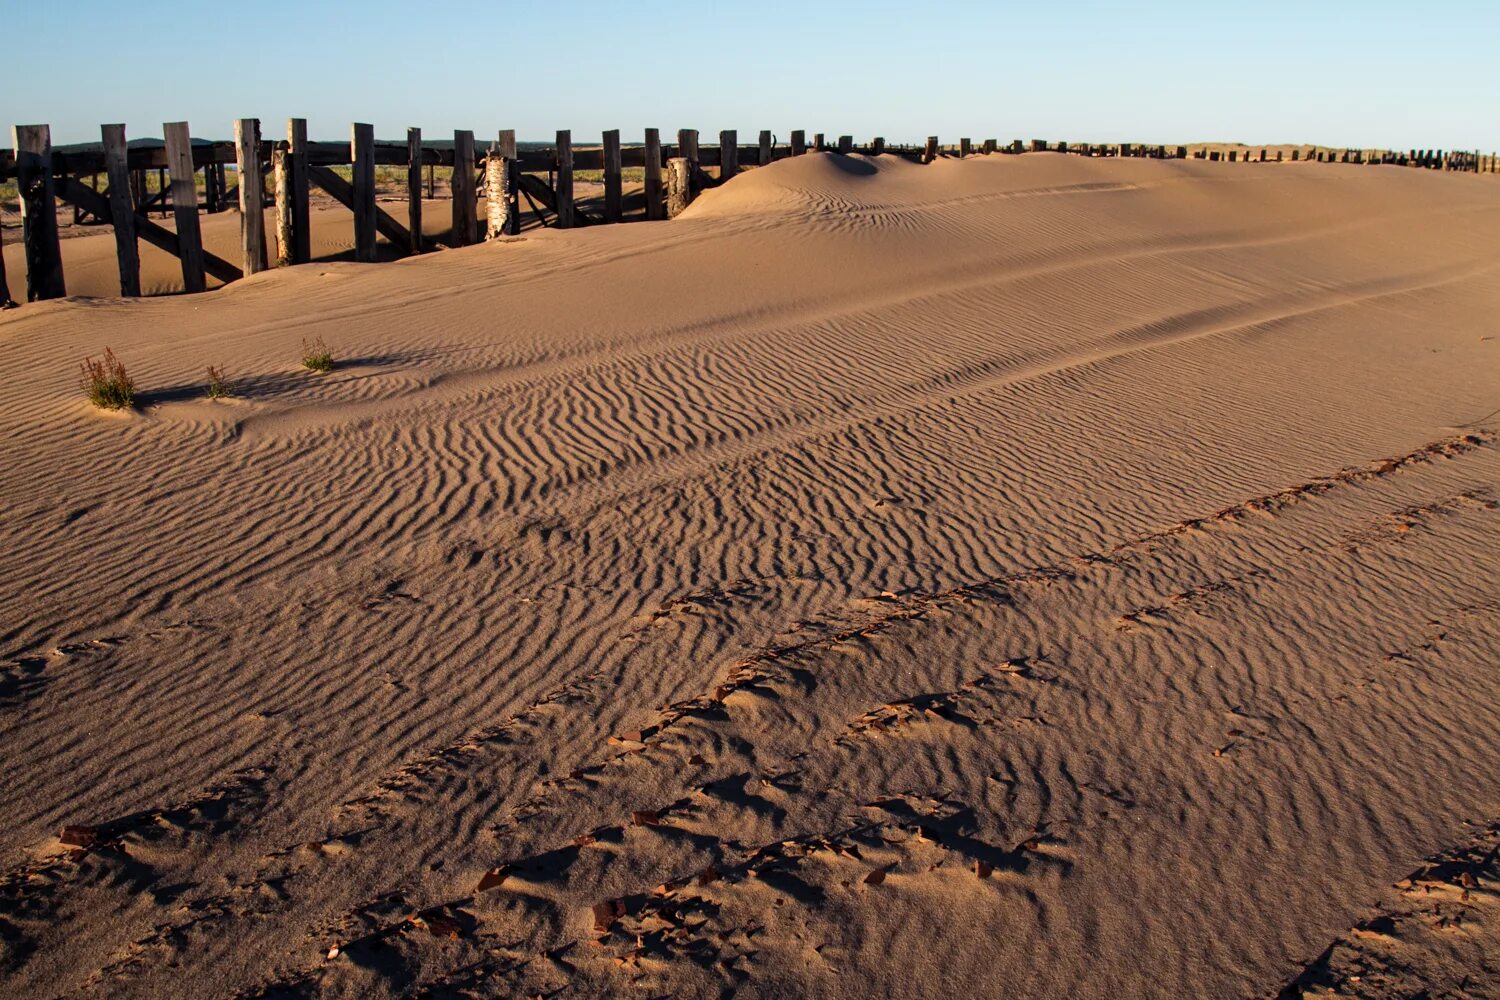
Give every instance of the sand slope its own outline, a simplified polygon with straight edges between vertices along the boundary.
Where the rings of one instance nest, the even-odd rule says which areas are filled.
[[[532,233],[522,240],[373,266],[332,263],[260,275],[206,296],[42,303],[0,316],[0,738],[8,779],[0,789],[0,984],[14,996],[762,996],[1267,997],[1351,975],[1342,949],[1426,859],[1469,858],[1436,874],[1442,914],[1405,916],[1384,994],[1498,995],[1494,868],[1473,850],[1500,815],[1500,323],[1500,187],[1490,179],[1388,168],[999,157],[931,165],[813,155],[738,177],[671,224]],[[145,394],[139,414],[93,414],[76,391],[77,360],[108,345],[130,366]],[[296,367],[302,338],[324,337],[341,363],[323,378]],[[207,363],[241,380],[235,401],[200,398]],[[98,827],[95,848],[69,851],[56,837],[66,823]]]

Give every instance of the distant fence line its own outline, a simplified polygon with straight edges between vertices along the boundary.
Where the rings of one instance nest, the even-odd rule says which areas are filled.
[[[675,147],[662,144],[658,129],[646,129],[642,145],[622,146],[619,129],[604,132],[600,146],[574,149],[570,130],[558,131],[552,148],[518,148],[513,130],[501,130],[486,151],[477,149],[473,131],[456,130],[452,143],[424,144],[420,128],[409,129],[406,144],[377,143],[370,124],[354,123],[349,143],[309,142],[305,119],[290,119],[286,141],[265,141],[258,119],[239,119],[232,142],[193,142],[186,122],[166,123],[162,145],[127,144],[124,125],[102,125],[100,149],[53,150],[49,125],[14,126],[12,150],[0,149],[0,180],[17,179],[29,302],[67,294],[56,220],[57,201],[73,206],[76,219],[91,216],[114,227],[122,296],[140,296],[138,241],[142,239],[179,259],[186,292],[204,291],[208,274],[225,283],[262,270],[311,261],[310,190],[314,185],[353,212],[355,260],[375,261],[378,234],[411,255],[437,247],[422,231],[423,170],[431,197],[432,166],[453,166],[450,248],[480,242],[477,198],[486,197],[485,240],[518,234],[523,197],[543,225],[565,228],[624,221],[623,168],[643,168],[643,206],[630,217],[657,221],[679,215],[702,190],[733,178],[743,164],[762,165],[811,152],[900,156],[927,164],[941,157],[1049,151],[1082,155],[1186,159],[1190,147],[1123,143],[1101,144],[1014,140],[1003,147],[994,139],[943,146],[935,135],[921,145],[887,144],[880,136],[861,146],[846,134],[830,144],[824,134],[793,130],[783,145],[764,129],[754,145],[740,145],[736,130],[721,131],[718,145],[700,147],[697,129],[679,129]],[[1283,160],[1397,165],[1478,173],[1500,173],[1500,158],[1475,152],[1434,150],[1300,149],[1201,149],[1193,157],[1218,162],[1279,162]],[[233,200],[241,211],[241,263],[237,265],[203,249],[199,215],[227,210]],[[406,166],[407,216],[404,224],[376,204],[376,166]],[[589,211],[574,198],[574,174],[581,170],[603,172],[602,209]],[[265,208],[276,209],[274,256],[266,244]],[[175,232],[149,219],[152,208],[175,216]],[[0,255],[0,306],[12,303]],[[147,174],[158,172],[158,190],[148,194]],[[237,185],[229,187],[226,166],[236,166]],[[350,180],[329,168],[352,166]],[[202,171],[204,196],[200,206],[197,173]]]

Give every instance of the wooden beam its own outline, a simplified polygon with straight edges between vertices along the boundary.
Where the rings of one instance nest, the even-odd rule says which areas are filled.
[[[720,134],[720,160],[719,181],[724,182],[738,174],[738,155],[737,130],[722,130]]]
[[[790,140],[791,156],[802,156],[806,152],[805,137],[805,131],[800,130],[793,130],[790,134]]]
[[[556,134],[556,180],[554,188],[556,201],[557,227],[561,229],[567,229],[575,226],[575,207],[573,197],[573,154],[570,130],[558,130]]]
[[[375,175],[373,125],[368,123],[354,123],[351,128],[351,145],[354,228],[355,259],[360,262],[375,262],[377,258]]]
[[[475,161],[473,132],[468,130],[456,130],[454,134],[454,166],[451,185],[452,191],[452,231],[451,238],[455,246],[466,246],[477,242],[477,211],[475,181]]]
[[[353,186],[328,167],[316,165],[309,165],[309,179],[346,207],[353,210],[355,196]],[[410,242],[409,231],[377,205],[375,209],[375,218],[377,231],[384,235],[395,246],[407,246]]]
[[[66,293],[56,218],[55,185],[49,125],[13,126],[12,135],[16,159],[16,172],[23,229],[23,243],[27,265],[26,285],[28,302],[63,297]]]
[[[292,236],[292,264],[308,263],[311,259],[310,186],[308,169],[312,162],[311,145],[308,141],[306,119],[293,118],[288,121],[288,137],[290,156],[290,201]]]
[[[662,158],[659,128],[647,128],[644,132],[644,179],[645,213],[648,220],[660,220],[666,218],[663,196]]]
[[[292,218],[292,156],[289,143],[284,141],[276,144],[272,154],[272,169],[276,214],[276,251],[275,263],[277,267],[291,266],[294,259],[294,232]]]
[[[508,196],[507,211],[507,235],[518,235],[520,231],[520,214],[519,201],[520,195],[518,181],[520,173],[515,129],[503,129],[498,131],[498,149],[500,156],[506,160],[506,180]]]
[[[773,154],[772,134],[770,130],[762,130],[759,135],[758,166],[765,166],[772,162]]]
[[[108,198],[111,222],[116,244],[121,296],[134,297],[141,295],[139,272],[139,256],[134,221],[135,216],[130,187],[130,173],[127,163],[128,149],[124,124],[107,124],[101,126],[108,184]]]
[[[83,207],[97,216],[109,219],[111,208],[106,197],[90,189],[73,178],[67,178],[56,194],[60,200]],[[170,255],[181,258],[181,243],[177,234],[161,226],[137,211],[132,221],[137,235]],[[243,278],[243,272],[236,266],[204,250],[203,259],[206,272],[225,283]]]
[[[603,170],[604,186],[604,215],[606,223],[613,223],[621,221],[623,209],[623,191],[620,134],[618,129],[604,131],[602,139],[604,164]]]
[[[176,122],[163,125],[169,164],[171,200],[176,223],[180,259],[185,291],[200,292],[206,288],[203,248],[201,238],[190,133],[188,122]]]
[[[408,131],[407,183],[408,205],[408,248],[411,254],[419,254],[423,251],[422,228],[422,170],[423,160],[420,128],[412,127]]]
[[[236,121],[235,129],[239,178],[239,200],[241,219],[241,238],[243,269],[246,274],[259,273],[267,268],[265,237],[263,177],[260,160],[260,124],[258,119],[241,119]]]

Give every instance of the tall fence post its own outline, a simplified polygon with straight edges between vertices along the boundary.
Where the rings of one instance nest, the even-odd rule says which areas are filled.
[[[573,155],[570,130],[558,130],[556,134],[556,158],[557,174],[554,188],[556,203],[557,227],[561,229],[573,228],[576,223],[574,198]]]
[[[246,276],[267,269],[263,207],[264,203],[263,177],[260,164],[260,124],[258,119],[238,119],[235,124],[236,161],[239,173],[239,197],[243,270]]]
[[[621,220],[623,208],[622,158],[619,129],[611,129],[603,133],[602,140],[604,196],[604,214],[606,223],[615,223]]]
[[[451,184],[452,192],[452,240],[455,246],[469,246],[477,241],[477,210],[475,184],[475,160],[473,132],[469,130],[456,130],[454,134],[454,164]]]
[[[107,124],[101,126],[111,219],[116,244],[121,296],[135,297],[140,295],[139,258],[135,224],[134,204],[131,196],[126,133],[124,124]],[[5,295],[0,289],[0,299]]]
[[[791,156],[802,156],[806,152],[805,135],[804,130],[793,130],[790,134],[790,138]]]
[[[938,136],[928,136],[925,147],[922,160],[923,163],[931,163],[937,158],[938,152]]]
[[[377,260],[377,246],[374,145],[373,125],[368,123],[354,123],[351,128],[352,185],[356,260],[362,262],[373,262]]]
[[[66,293],[56,218],[55,187],[50,139],[50,126],[46,125],[13,126],[12,134],[23,230],[23,242],[27,267],[26,285],[28,302],[63,297]]]
[[[823,152],[825,149],[825,138],[823,133],[814,133],[812,141],[811,147],[814,152]]]
[[[206,284],[191,140],[188,122],[174,122],[163,125],[173,213],[175,217],[181,266],[185,290],[191,293],[205,291]]]
[[[506,235],[518,235],[520,230],[519,182],[520,178],[520,168],[517,150],[515,129],[503,129],[498,131],[498,153],[505,160],[507,201],[506,208],[507,217],[506,228]]]
[[[495,241],[509,234],[509,205],[510,199],[509,160],[503,156],[497,143],[491,143],[485,161],[485,194],[487,210],[485,234],[485,241]]]
[[[277,142],[272,152],[272,172],[276,213],[276,267],[290,266],[294,261],[295,252],[292,213],[292,155],[288,141]]]
[[[959,155],[961,159],[969,157],[971,152],[971,140],[967,137],[961,137],[960,142]]]
[[[667,164],[667,211],[670,218],[677,218],[691,203],[693,196],[691,178],[691,162],[685,157],[672,157]]]
[[[644,177],[645,211],[647,220],[660,220],[666,217],[663,198],[662,155],[659,128],[646,128],[644,132],[644,152],[645,156]]]
[[[699,167],[698,134],[696,129],[679,129],[678,134],[678,156],[688,161],[689,182],[696,190]],[[669,177],[669,203],[670,201],[670,175]]]
[[[299,264],[308,263],[311,259],[310,187],[308,167],[310,163],[306,119],[294,118],[288,121],[288,137],[290,160],[290,201],[292,236],[292,263]]]
[[[770,130],[762,130],[759,134],[758,166],[764,166],[769,165],[772,161],[773,154],[772,145],[772,134]]]
[[[738,155],[737,130],[721,130],[720,137],[720,170],[719,177],[722,182],[735,176],[738,172]]]
[[[416,127],[408,127],[408,154],[407,184],[409,252],[414,255],[419,254],[423,251],[422,228],[422,177],[423,163],[421,129]]]

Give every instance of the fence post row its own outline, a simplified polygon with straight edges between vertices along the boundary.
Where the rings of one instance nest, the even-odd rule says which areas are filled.
[[[203,166],[207,211],[224,210],[227,144],[194,146],[186,121],[163,124],[165,168],[143,159],[134,167],[123,124],[101,125],[103,156],[65,163],[52,153],[49,125],[14,126],[12,133],[21,212],[28,302],[66,295],[56,211],[58,201],[72,205],[75,217],[112,222],[122,297],[140,296],[139,239],[179,257],[186,291],[203,291],[208,274],[227,283],[269,266],[264,214],[266,169],[274,182],[276,265],[311,261],[310,184],[313,180],[354,214],[356,260],[376,261],[379,234],[413,254],[423,253],[423,167],[427,168],[427,198],[433,197],[433,166],[446,158],[423,148],[421,128],[407,129],[407,228],[379,208],[376,198],[376,159],[400,163],[399,154],[376,150],[373,125],[353,123],[347,161],[321,148],[322,161],[314,162],[305,119],[288,119],[287,141],[270,144],[270,164],[265,163],[259,119],[237,119],[232,150],[237,168],[243,270],[204,250],[195,171]],[[487,203],[484,240],[520,233],[520,193],[537,197],[563,230],[599,220],[580,213],[574,198],[575,155],[569,130],[558,130],[550,164],[552,187],[525,172],[513,130],[502,130],[478,160],[471,130],[454,131],[451,245],[464,246],[480,241],[476,188],[481,178]],[[961,137],[946,153],[935,135],[922,146],[890,146],[877,135],[860,151],[879,156],[890,149],[928,164],[942,156],[1050,151],[1082,155],[1188,159],[1233,163],[1302,162],[1397,165],[1451,172],[1500,173],[1500,157],[1475,150],[1290,149],[1284,150],[1080,143],[1014,140],[1002,148],[996,140]],[[713,179],[703,168],[697,129],[679,129],[675,151],[664,150],[658,128],[647,128],[641,150],[644,218],[676,218]],[[624,150],[619,129],[605,130],[599,152],[583,152],[585,167],[602,166],[604,223],[625,221]],[[781,148],[770,130],[759,130],[756,145],[745,147],[758,167],[782,157],[829,151],[825,135],[796,129]],[[718,135],[718,184],[742,172],[737,130],[726,128]],[[176,233],[150,220],[152,208],[176,215]],[[838,135],[834,149],[846,156],[856,151],[852,135]],[[0,306],[13,304],[0,256]],[[352,163],[352,183],[346,183],[327,164]],[[144,180],[149,169],[159,174],[158,192],[148,195]],[[108,189],[99,191],[97,174],[104,173]],[[533,173],[546,162],[532,157]]]

